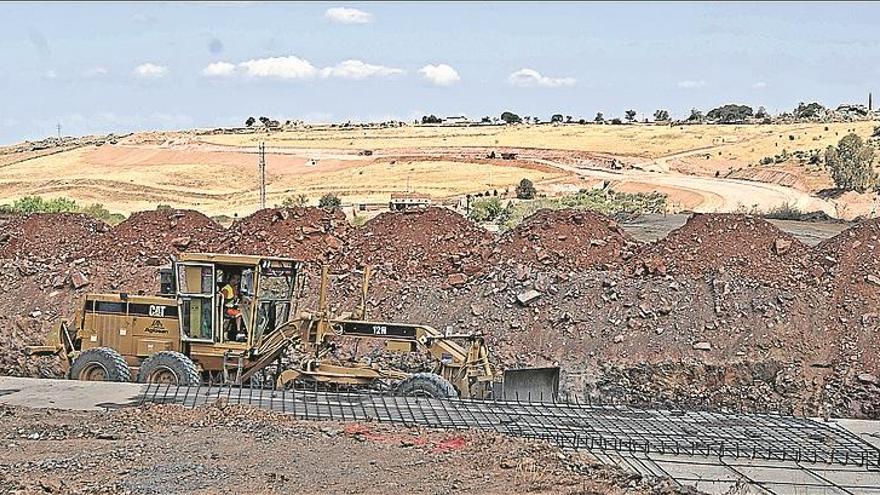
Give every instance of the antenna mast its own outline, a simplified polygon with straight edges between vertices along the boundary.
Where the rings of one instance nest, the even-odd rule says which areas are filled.
[[[265,148],[265,143],[261,142],[259,146],[259,163],[260,185],[260,209],[266,209],[266,171]]]

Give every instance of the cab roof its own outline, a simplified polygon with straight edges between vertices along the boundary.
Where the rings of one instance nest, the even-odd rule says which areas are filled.
[[[180,253],[177,257],[177,261],[184,262],[193,262],[216,263],[231,265],[241,265],[254,266],[265,260],[289,263],[299,263],[299,261],[292,258],[253,255],[231,254],[207,253]]]

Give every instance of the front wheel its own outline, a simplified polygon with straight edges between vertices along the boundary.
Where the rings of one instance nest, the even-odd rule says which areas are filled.
[[[401,382],[396,389],[396,394],[402,396],[441,398],[458,398],[459,394],[451,383],[443,377],[433,373],[416,373]]]
[[[127,382],[131,381],[131,370],[122,356],[113,349],[105,347],[99,347],[86,350],[76,357],[69,371],[70,378],[81,381],[100,381]]]
[[[161,351],[150,356],[141,364],[138,374],[138,382],[145,383],[155,383],[184,386],[192,386],[200,384],[201,378],[195,365],[190,358],[181,353],[173,351]]]

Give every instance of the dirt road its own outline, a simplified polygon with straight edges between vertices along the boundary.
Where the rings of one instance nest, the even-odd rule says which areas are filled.
[[[816,197],[802,191],[780,185],[755,182],[743,180],[685,175],[672,172],[658,173],[635,169],[613,170],[580,167],[536,158],[535,162],[556,167],[561,170],[574,173],[586,179],[607,181],[614,190],[625,192],[646,192],[659,190],[668,194],[670,207],[702,213],[741,211],[746,212],[754,210],[762,212],[787,204],[803,211],[822,211],[833,216],[837,214],[833,203]]]

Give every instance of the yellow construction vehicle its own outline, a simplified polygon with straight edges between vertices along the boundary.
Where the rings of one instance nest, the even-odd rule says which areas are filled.
[[[302,263],[293,259],[257,256],[185,253],[172,261],[171,267],[161,271],[159,295],[87,294],[72,320],[59,323],[49,345],[31,348],[32,354],[59,354],[72,379],[178,384],[219,383],[242,384],[271,379],[278,388],[299,384],[381,388],[389,388],[401,394],[437,397],[487,397],[498,378],[490,362],[488,349],[481,335],[468,333],[447,334],[428,326],[366,320],[366,302],[370,269],[365,268],[361,302],[353,317],[332,317],[328,310],[328,269],[322,269],[317,311],[299,309],[307,285]],[[333,357],[341,339],[372,340],[391,353],[421,353],[431,367],[430,372],[411,373],[392,366]]]

